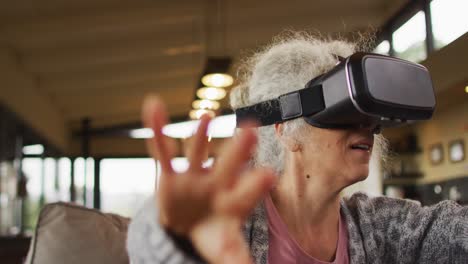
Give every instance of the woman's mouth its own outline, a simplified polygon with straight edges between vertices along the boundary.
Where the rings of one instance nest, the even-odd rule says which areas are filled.
[[[372,151],[373,143],[371,140],[361,140],[359,141],[354,143],[350,145],[350,148],[353,150],[368,152],[370,153]]]
[[[351,148],[355,150],[358,150],[369,151],[373,148],[369,145],[365,144],[355,144],[357,145],[352,145]]]

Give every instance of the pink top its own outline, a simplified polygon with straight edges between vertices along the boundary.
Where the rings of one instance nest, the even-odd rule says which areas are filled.
[[[339,221],[339,234],[335,260],[332,262],[327,262],[321,261],[307,254],[292,237],[289,233],[285,224],[279,215],[274,205],[270,196],[269,195],[265,200],[265,204],[268,217],[269,241],[268,264],[284,264],[288,263],[307,264],[324,264],[326,263],[349,264],[348,248],[348,234],[345,220],[342,214]]]

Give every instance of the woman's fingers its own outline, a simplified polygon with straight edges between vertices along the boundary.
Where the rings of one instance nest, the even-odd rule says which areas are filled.
[[[251,156],[257,139],[253,130],[245,130],[237,135],[225,145],[224,145],[220,156],[214,168],[214,174],[217,179],[217,185],[221,188],[231,188],[235,183],[241,170],[245,168],[247,162]]]
[[[194,169],[199,170],[202,164],[206,157],[206,153],[208,145],[207,134],[208,126],[211,119],[208,115],[203,115],[200,120],[200,123],[196,133],[191,140],[193,140],[190,145],[187,151],[188,158],[190,166],[190,169]]]
[[[167,140],[162,133],[162,128],[167,122],[167,112],[164,104],[158,97],[154,96],[148,96],[144,101],[142,111],[142,116],[143,122],[145,126],[152,129],[154,133],[154,137],[146,141],[149,149],[150,154],[156,159],[160,162],[163,174],[172,174],[173,170],[170,162],[172,158],[171,147]]]
[[[243,175],[233,189],[229,192],[220,194],[215,202],[216,209],[230,215],[235,215],[242,220],[246,218],[260,201],[271,189],[275,183],[276,177],[272,171],[267,169],[259,169],[251,170]]]

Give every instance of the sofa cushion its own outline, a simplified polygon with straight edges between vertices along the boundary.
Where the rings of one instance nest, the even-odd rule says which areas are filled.
[[[130,219],[113,214],[107,214],[91,209],[66,203],[60,202],[46,205],[41,211],[34,236],[31,243],[27,258],[26,263],[37,264],[88,263],[129,263],[128,256],[126,250],[126,237],[127,229]]]

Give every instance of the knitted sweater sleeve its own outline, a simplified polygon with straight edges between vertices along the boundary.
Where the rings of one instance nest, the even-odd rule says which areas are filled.
[[[131,264],[149,263],[153,264],[162,263],[178,264],[179,263],[201,263],[199,258],[196,257],[187,242],[170,233],[159,225],[158,220],[158,212],[154,198],[147,200],[132,220],[129,227],[127,237],[127,249]]]
[[[365,258],[367,262],[376,263],[468,263],[468,207],[461,206],[451,201],[444,201],[430,207],[422,207],[419,203],[401,199],[393,199],[385,197],[370,198],[363,194],[355,194],[348,200],[347,204],[355,224],[356,229],[348,231],[355,234],[349,243],[362,243]]]

